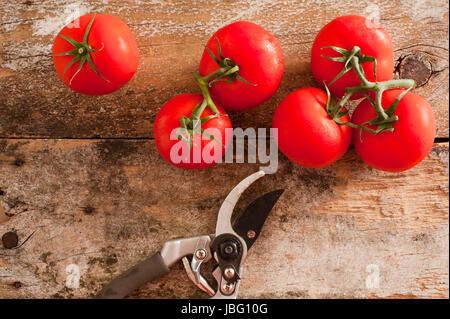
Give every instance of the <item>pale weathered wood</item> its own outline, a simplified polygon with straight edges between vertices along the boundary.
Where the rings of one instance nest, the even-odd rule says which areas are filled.
[[[261,106],[248,112],[231,114],[233,125],[243,127],[270,127],[272,114],[280,101],[290,92],[299,87],[317,85],[311,75],[309,64],[310,49],[315,36],[322,26],[336,17],[345,14],[359,14],[377,19],[392,36],[401,73],[410,75],[424,83],[417,91],[430,101],[437,116],[438,128],[437,137],[448,138],[448,0],[374,1],[370,3],[350,1],[345,3],[333,1],[181,1],[104,0],[80,1],[64,0],[30,1],[2,0],[0,12],[0,137],[69,137],[74,138],[97,137],[151,137],[154,117],[164,102],[177,94],[185,92],[199,92],[191,74],[198,66],[204,43],[220,27],[237,20],[250,20],[263,26],[277,37],[281,44],[285,57],[286,71],[280,88],[273,98]],[[141,55],[139,70],[130,83],[114,94],[103,97],[90,97],[77,94],[66,88],[56,75],[51,57],[51,45],[58,31],[74,17],[88,12],[100,12],[117,15],[129,24],[137,39]],[[400,67],[406,56],[416,57],[421,53],[428,71],[413,71],[411,63]]]
[[[0,236],[9,231],[17,231],[20,245],[31,234],[29,240],[18,249],[0,248],[0,297],[90,297],[106,282],[138,261],[158,250],[163,242],[171,238],[210,233],[214,231],[217,212],[223,199],[236,183],[259,168],[258,164],[221,164],[205,171],[187,171],[174,168],[162,160],[152,140],[0,140],[0,207],[12,218],[0,225]],[[270,216],[260,237],[248,256],[240,297],[301,298],[370,298],[389,297],[448,298],[448,143],[436,144],[428,157],[420,164],[407,172],[392,174],[373,170],[360,161],[352,149],[331,167],[320,169],[306,169],[293,164],[281,155],[278,172],[262,179],[247,192],[239,209],[264,192],[280,188],[285,191]],[[170,274],[161,279],[146,285],[131,296],[140,298],[199,297],[203,295],[189,282],[179,263]],[[81,273],[80,289],[65,288],[66,267],[71,264],[79,265]],[[366,279],[372,268],[379,267],[379,288],[367,288]]]
[[[286,71],[280,89],[270,101],[255,109],[230,115],[235,127],[270,127],[272,115],[278,103],[290,92],[299,87],[316,85],[309,68],[309,52],[315,36],[322,26],[339,15],[359,14],[378,19],[393,38],[397,63],[394,77],[413,77],[419,85],[415,91],[429,100],[436,114],[439,141],[448,140],[448,0],[421,1],[417,0],[338,3],[334,1],[221,1],[103,0],[81,1],[64,0],[30,1],[2,0],[0,11],[0,139],[0,173],[0,237],[9,232],[17,232],[20,248],[10,250],[0,243],[0,298],[91,297],[111,278],[157,250],[166,239],[214,232],[217,209],[227,194],[240,180],[258,169],[258,164],[221,164],[205,171],[185,171],[173,168],[163,161],[157,152],[152,137],[153,120],[164,102],[180,92],[199,92],[190,74],[197,68],[204,44],[216,29],[237,20],[250,20],[263,26],[279,39],[285,56]],[[392,174],[369,169],[351,149],[340,161],[325,169],[305,169],[293,164],[280,154],[280,167],[276,174],[265,178],[252,187],[239,205],[240,210],[258,195],[281,187],[287,189],[270,216],[260,238],[248,255],[240,297],[307,298],[448,298],[449,277],[448,188],[448,142],[436,144],[426,160],[408,172]],[[138,41],[141,57],[138,72],[129,84],[113,94],[101,97],[84,96],[72,92],[57,78],[51,57],[51,45],[56,34],[70,19],[90,11],[117,15],[129,24]],[[178,263],[173,272],[133,293],[136,298],[204,297],[191,283]],[[68,274],[65,268],[71,264],[79,265],[81,278],[80,289],[68,289],[65,284]],[[377,268],[380,280],[378,288],[367,288],[365,279]]]

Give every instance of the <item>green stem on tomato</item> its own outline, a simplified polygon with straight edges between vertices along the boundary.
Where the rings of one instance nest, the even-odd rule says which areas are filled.
[[[194,72],[193,75],[197,82],[201,90],[204,99],[203,104],[202,102],[203,107],[193,111],[191,117],[198,120],[206,107],[207,105],[216,116],[219,112],[216,106],[211,97],[209,90],[209,81],[227,72],[230,68],[221,68],[207,76],[203,77],[197,72]]]
[[[81,70],[86,61],[89,63],[95,73],[106,82],[109,82],[109,80],[105,79],[98,71],[93,62],[91,55],[92,52],[98,52],[104,49],[104,45],[102,42],[102,47],[96,50],[92,49],[92,47],[87,42],[89,34],[91,28],[95,18],[95,13],[91,19],[85,31],[82,43],[75,40],[60,33],[59,36],[71,44],[74,48],[69,51],[57,54],[54,56],[74,56],[74,58],[68,63],[63,71],[62,76],[63,76],[70,66],[79,61],[79,66],[77,70],[70,79],[69,84],[70,85],[75,77]]]
[[[221,142],[217,140],[202,129],[201,125],[214,118],[221,116],[229,116],[226,114],[221,115],[210,94],[209,88],[218,81],[223,81],[231,83],[236,79],[252,85],[244,79],[238,74],[239,70],[239,66],[234,63],[231,59],[222,56],[222,54],[219,41],[218,43],[219,58],[216,57],[209,48],[206,48],[213,59],[219,66],[217,70],[205,76],[201,76],[198,72],[194,72],[193,75],[202,93],[203,101],[194,108],[189,118],[183,116],[180,120],[180,132],[182,132],[189,135],[187,139],[183,134],[178,134],[179,138],[192,144],[194,134],[199,133],[205,135],[221,144]],[[213,113],[212,115],[201,118],[203,113],[208,106]]]

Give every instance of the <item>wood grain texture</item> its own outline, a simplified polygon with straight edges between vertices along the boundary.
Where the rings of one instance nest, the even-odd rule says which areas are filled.
[[[220,164],[206,171],[186,171],[173,168],[160,158],[153,141],[141,140],[31,140],[22,139],[0,141],[0,206],[11,218],[0,225],[0,234],[13,231],[18,234],[20,245],[32,235],[19,249],[0,248],[0,297],[90,297],[112,278],[155,251],[168,239],[212,233],[220,204],[236,183],[258,169],[258,164]],[[305,169],[293,164],[281,155],[278,172],[263,178],[249,189],[238,206],[238,211],[259,195],[280,188],[286,189],[272,212],[258,241],[249,253],[242,282],[240,297],[257,298],[368,298],[400,296],[423,298],[448,298],[448,143],[436,144],[426,160],[408,172],[393,174],[373,170],[360,161],[352,150],[330,167],[321,169]],[[191,283],[178,263],[169,275],[144,286],[130,297],[142,298],[203,297]],[[68,275],[65,268],[71,264],[78,265],[81,277],[79,289],[69,289],[64,285]],[[380,279],[378,288],[367,288],[366,281],[372,270],[377,267]]]
[[[220,27],[238,20],[249,20],[259,24],[271,32],[280,42],[285,56],[286,70],[280,89],[268,102],[248,112],[231,114],[233,125],[241,127],[270,127],[272,114],[281,100],[294,89],[306,86],[317,86],[310,73],[309,56],[312,43],[320,28],[337,16],[348,14],[361,14],[378,20],[393,38],[398,64],[396,75],[410,75],[423,85],[415,91],[430,101],[438,120],[437,137],[448,137],[448,0],[424,0],[353,2],[349,6],[333,1],[219,1],[103,0],[81,1],[63,0],[29,1],[3,0],[1,5],[0,40],[0,137],[87,138],[152,137],[153,120],[164,102],[179,93],[199,91],[190,73],[197,69],[204,43]],[[141,57],[138,71],[130,83],[113,94],[101,97],[82,96],[67,89],[56,75],[51,57],[51,45],[58,31],[73,18],[88,12],[98,12],[117,15],[129,24],[138,41]],[[418,58],[427,70],[414,69],[415,63],[405,63]]]
[[[436,114],[438,140],[430,154],[421,164],[406,172],[393,174],[376,171],[361,162],[352,149],[337,163],[322,169],[304,169],[290,162],[280,154],[278,173],[263,178],[247,192],[237,211],[261,194],[280,188],[286,189],[269,218],[261,236],[248,255],[239,297],[252,298],[449,298],[448,157],[448,0],[422,0],[353,2],[348,6],[331,1],[259,1],[68,0],[24,1],[2,0],[0,10],[0,235],[16,233],[19,246],[10,250],[0,243],[0,298],[90,298],[108,281],[140,260],[154,253],[168,239],[213,233],[219,205],[236,183],[258,169],[258,164],[221,164],[204,171],[183,171],[169,166],[158,154],[153,141],[153,120],[164,102],[182,92],[199,92],[191,75],[196,69],[205,43],[218,28],[238,20],[250,20],[266,28],[280,41],[285,57],[286,71],[279,90],[267,103],[246,112],[229,114],[235,127],[270,127],[275,106],[290,92],[303,86],[317,86],[310,72],[309,55],[314,37],[323,25],[340,15],[359,14],[378,19],[392,37],[397,63],[393,77],[415,79],[419,86],[415,91],[429,100]],[[138,72],[125,87],[108,96],[90,97],[70,92],[56,76],[51,57],[52,42],[58,31],[74,18],[89,12],[115,14],[129,24],[138,41],[141,57]],[[144,286],[129,297],[135,298],[174,298],[205,297],[188,280],[180,263],[168,276]],[[66,284],[72,263],[80,268],[80,287],[72,290]],[[379,288],[365,284],[375,272],[379,274]]]

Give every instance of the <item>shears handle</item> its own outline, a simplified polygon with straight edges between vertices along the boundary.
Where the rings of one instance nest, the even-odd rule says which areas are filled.
[[[114,279],[99,292],[96,297],[98,299],[119,299],[124,297],[147,282],[167,274],[175,263],[186,256],[191,255],[195,252],[198,245],[204,243],[209,243],[211,236],[206,235],[194,237],[175,239],[167,241],[163,246],[160,253],[159,251],[151,257],[139,263]],[[208,244],[206,249],[207,255],[205,258],[205,262],[211,258],[211,254]]]
[[[143,261],[129,269],[124,273],[114,279],[101,290],[96,297],[98,299],[118,299],[123,298],[144,284],[159,277],[166,275],[170,271],[160,253],[158,252],[151,257]]]

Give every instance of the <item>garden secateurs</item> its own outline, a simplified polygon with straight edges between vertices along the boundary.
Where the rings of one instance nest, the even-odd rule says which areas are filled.
[[[260,232],[268,215],[284,190],[276,190],[265,194],[253,201],[235,220],[232,225],[231,218],[235,207],[242,193],[254,182],[266,174],[262,171],[258,171],[243,180],[228,194],[219,210],[215,234],[170,240],[165,243],[161,251],[133,267],[106,285],[96,297],[111,299],[124,297],[145,283],[168,273],[171,267],[181,259],[189,277],[196,286],[207,293],[213,298],[236,298],[238,291],[243,267],[248,251],[257,239]],[[214,258],[218,265],[214,269],[212,273],[217,282],[217,289],[212,288],[200,272],[201,265],[207,262]],[[192,256],[191,262],[187,259]]]

